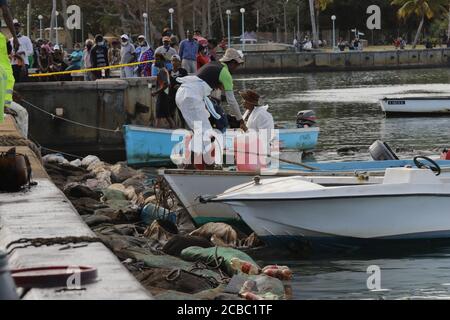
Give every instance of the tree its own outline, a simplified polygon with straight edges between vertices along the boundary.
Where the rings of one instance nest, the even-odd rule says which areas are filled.
[[[436,16],[440,16],[447,11],[446,7],[448,6],[448,0],[393,0],[391,4],[396,6],[400,6],[397,13],[398,17],[405,20],[413,16],[419,17],[420,21],[413,44],[413,48],[416,48],[421,33],[426,19],[432,20]]]

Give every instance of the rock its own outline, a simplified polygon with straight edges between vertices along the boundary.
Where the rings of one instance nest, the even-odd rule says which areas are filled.
[[[127,166],[123,163],[119,163],[115,165],[110,167],[109,169],[111,172],[111,178],[113,183],[121,183],[131,178],[137,174],[136,170],[133,169]]]
[[[66,186],[63,191],[64,192],[66,196],[73,198],[90,198],[98,201],[101,197],[103,195],[99,192],[94,191],[88,187],[80,184],[75,183],[71,183],[67,185]]]
[[[81,163],[82,167],[87,168],[92,164],[96,162],[100,162],[100,160],[97,156],[93,156],[91,155],[84,158]]]

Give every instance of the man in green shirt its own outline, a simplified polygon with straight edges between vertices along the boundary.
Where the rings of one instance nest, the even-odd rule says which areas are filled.
[[[219,89],[225,92],[227,102],[231,108],[232,114],[239,122],[240,120],[241,127],[244,131],[248,131],[244,120],[241,111],[239,104],[236,99],[234,93],[234,84],[232,74],[235,71],[244,63],[243,55],[235,49],[231,48],[226,51],[226,52],[223,58],[218,62],[212,62],[204,66],[198,71],[197,76],[208,84],[213,91]]]

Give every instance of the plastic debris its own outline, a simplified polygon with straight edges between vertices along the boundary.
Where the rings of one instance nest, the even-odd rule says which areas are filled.
[[[245,261],[241,260],[237,258],[232,258],[230,264],[231,262],[231,266],[235,271],[250,275],[256,275],[260,274],[260,270],[255,264]]]

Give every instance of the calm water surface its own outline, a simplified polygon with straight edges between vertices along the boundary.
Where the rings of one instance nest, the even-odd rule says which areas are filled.
[[[331,160],[368,159],[367,149],[376,139],[381,139],[392,145],[393,149],[398,151],[400,158],[410,158],[418,153],[427,154],[436,154],[440,148],[450,145],[450,118],[408,118],[384,119],[378,100],[388,96],[418,96],[429,95],[450,96],[450,69],[430,69],[428,70],[379,71],[361,72],[344,72],[270,76],[241,76],[237,82],[238,89],[255,89],[264,96],[263,102],[270,105],[270,110],[278,124],[288,127],[295,126],[296,112],[310,109],[316,111],[321,129],[321,134],[316,159],[323,161]],[[347,149],[354,151],[343,155],[338,153],[342,148]]]
[[[317,160],[326,160],[369,159],[367,149],[374,140],[381,139],[391,144],[401,158],[409,159],[418,154],[437,155],[441,148],[450,146],[450,118],[418,118],[384,119],[377,101],[385,96],[446,95],[450,96],[450,69],[431,69],[425,70],[350,72],[286,75],[275,75],[239,76],[237,83],[238,89],[255,89],[264,96],[264,103],[269,104],[276,121],[287,127],[295,126],[295,119],[298,111],[309,109],[315,110],[320,120],[321,134],[318,150],[315,156]],[[383,251],[366,256],[354,255],[349,257],[327,258],[289,262],[277,261],[268,261],[289,264],[295,271],[295,278],[292,283],[293,299],[450,299],[450,245],[439,248],[429,248],[425,250],[413,248],[392,250],[388,256]],[[368,277],[367,268],[372,265],[378,265],[381,269],[381,284],[383,289],[390,289],[383,292],[372,292],[367,289],[366,282]],[[337,151],[350,146],[353,152],[342,154]],[[450,208],[441,208],[444,212]]]

